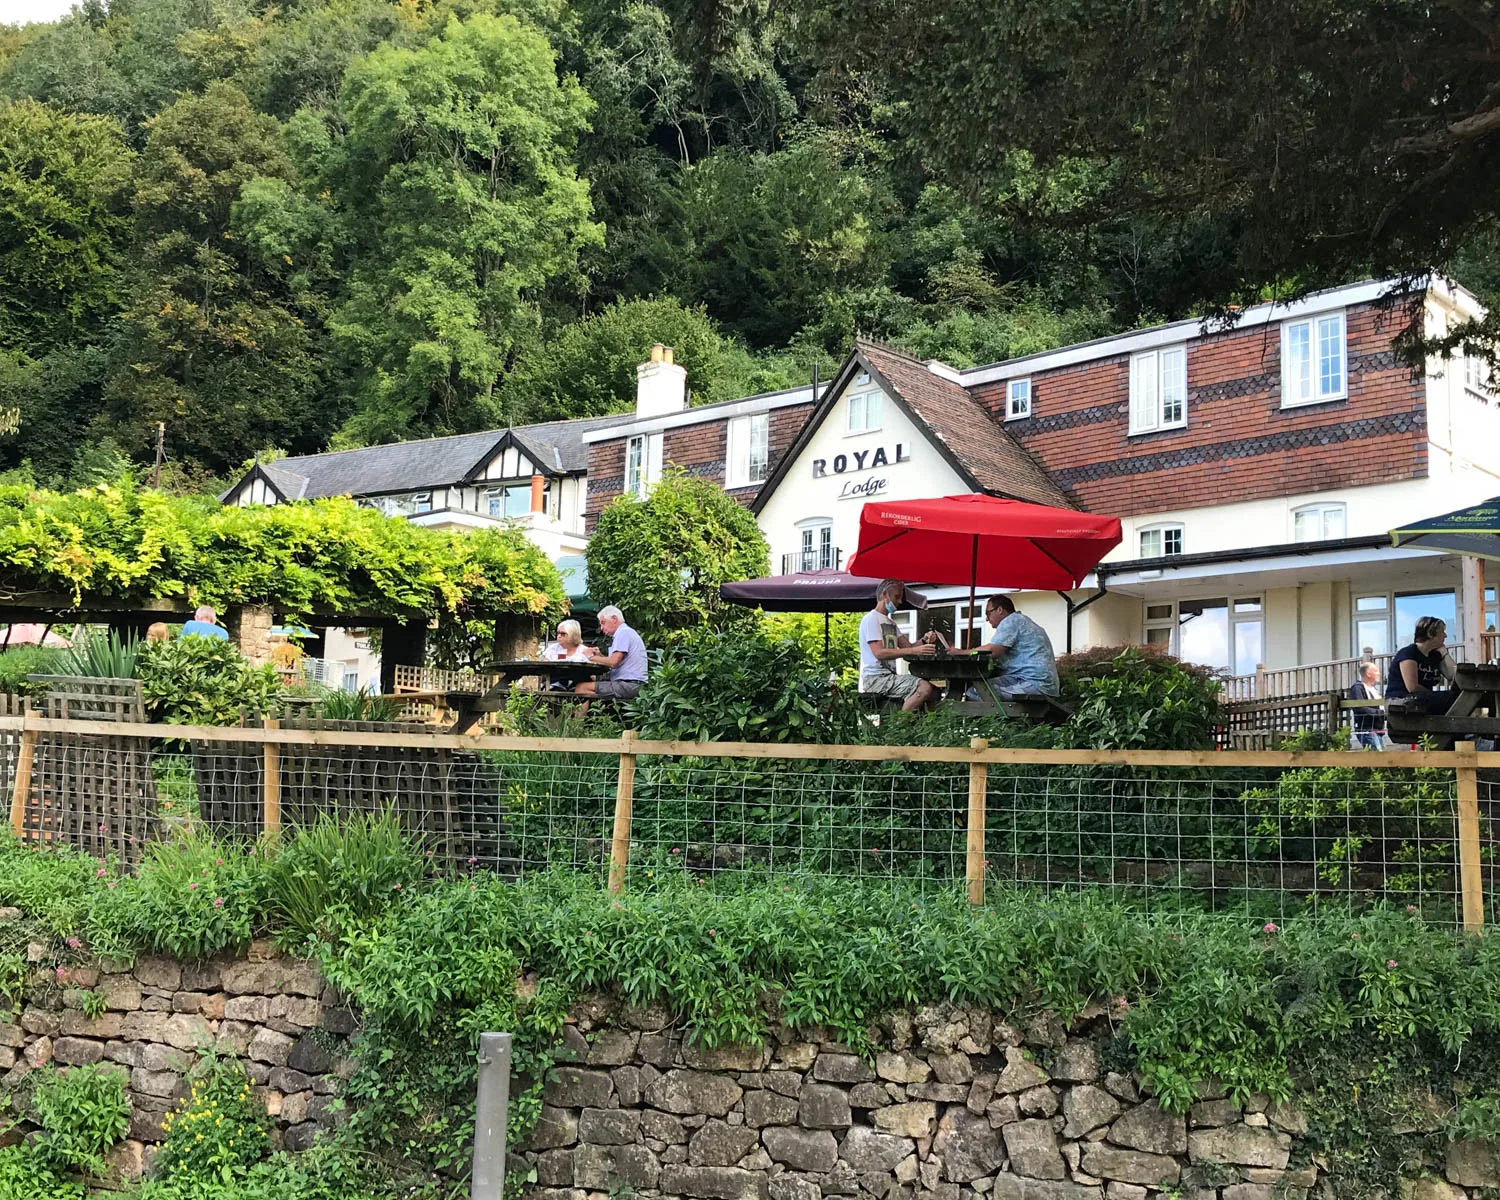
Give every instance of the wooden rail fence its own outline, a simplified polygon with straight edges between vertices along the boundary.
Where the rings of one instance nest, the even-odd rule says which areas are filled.
[[[15,746],[10,826],[17,837],[37,836],[26,815],[35,803],[35,748],[40,740],[58,744],[108,736],[115,743],[133,739],[144,749],[169,740],[260,751],[260,830],[274,838],[282,828],[283,756],[289,749],[415,751],[545,753],[615,758],[618,764],[607,886],[615,892],[624,888],[631,851],[632,822],[638,760],[645,757],[841,762],[954,764],[968,769],[965,869],[967,896],[976,904],[984,902],[987,786],[990,767],[1067,767],[1186,768],[1230,770],[1377,766],[1390,770],[1433,768],[1454,772],[1459,876],[1463,926],[1476,934],[1484,926],[1480,779],[1500,779],[1500,752],[1477,753],[1472,743],[1461,743],[1453,752],[1417,751],[1368,758],[1348,751],[1225,750],[1221,751],[1069,750],[994,747],[978,737],[966,746],[833,745],[642,740],[629,730],[619,738],[568,738],[289,728],[268,721],[263,728],[172,726],[133,722],[57,719],[28,715],[0,715],[0,745]]]

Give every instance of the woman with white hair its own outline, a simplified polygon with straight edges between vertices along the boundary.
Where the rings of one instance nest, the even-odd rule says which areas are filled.
[[[543,653],[543,658],[549,661],[588,661],[591,651],[582,644],[581,626],[577,620],[567,619],[558,624],[556,641],[547,646]]]

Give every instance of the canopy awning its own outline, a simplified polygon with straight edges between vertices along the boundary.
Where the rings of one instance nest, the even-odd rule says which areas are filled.
[[[882,577],[858,576],[835,570],[819,570],[726,583],[720,586],[720,595],[726,602],[778,612],[845,612],[862,611],[873,607],[877,587]],[[928,604],[925,594],[906,588],[904,606],[924,610]]]
[[[1396,547],[1407,546],[1438,550],[1491,560],[1500,561],[1500,495],[1481,503],[1438,516],[1421,520],[1390,531],[1392,543]]]

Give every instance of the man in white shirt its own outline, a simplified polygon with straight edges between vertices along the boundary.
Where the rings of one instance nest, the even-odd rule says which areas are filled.
[[[935,634],[930,631],[916,644],[900,633],[893,619],[904,598],[904,585],[900,580],[889,579],[881,582],[877,590],[875,607],[861,619],[859,629],[861,693],[902,699],[903,711],[916,712],[935,702],[938,692],[931,682],[896,672],[895,663],[898,659],[933,655]]]

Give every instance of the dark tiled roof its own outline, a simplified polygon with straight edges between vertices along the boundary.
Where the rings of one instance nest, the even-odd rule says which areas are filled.
[[[490,458],[509,432],[527,455],[549,472],[565,474],[587,470],[587,449],[581,438],[586,432],[631,419],[629,413],[615,416],[549,423],[367,447],[351,450],[284,458],[260,468],[288,500],[339,495],[374,495],[427,489],[457,484]]]
[[[1023,501],[1070,508],[1077,507],[1026,450],[958,384],[933,373],[925,363],[883,345],[860,341],[856,349],[898,394],[901,399],[985,491]]]

